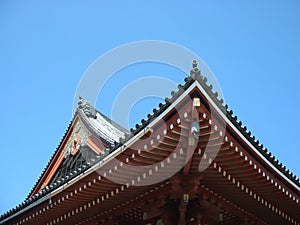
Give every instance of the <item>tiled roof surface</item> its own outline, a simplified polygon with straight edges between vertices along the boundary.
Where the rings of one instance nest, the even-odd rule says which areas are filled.
[[[131,138],[140,131],[145,128],[146,128],[149,123],[163,112],[186,90],[197,80],[203,88],[219,108],[227,117],[232,123],[257,150],[270,162],[289,179],[299,187],[300,187],[300,182],[298,178],[271,154],[251,133],[246,126],[243,126],[241,121],[238,121],[237,116],[233,116],[233,111],[228,109],[228,105],[224,105],[223,99],[218,99],[218,93],[213,91],[213,86],[207,82],[207,78],[200,75],[200,72],[197,67],[193,66],[190,76],[186,77],[183,85],[178,85],[178,91],[171,91],[171,98],[165,98],[165,103],[160,103],[158,109],[153,109],[153,113],[147,115],[148,119],[142,119],[140,124],[136,124],[135,128],[130,129],[130,133],[115,123],[112,124],[124,133],[124,138],[120,138],[119,142],[115,142],[111,149],[109,149],[95,161],[90,166],[96,163],[115,150],[121,145]],[[28,196],[25,201],[20,204],[16,207],[1,215],[0,221],[15,213],[29,205],[47,194],[85,171],[89,167],[84,167],[80,172],[68,177],[61,183],[55,183],[48,186],[39,193],[31,197]],[[72,123],[71,122],[57,149],[49,161],[49,162],[31,192],[32,192],[43,175],[65,137]],[[108,118],[102,114],[101,114],[106,121],[113,122]],[[106,141],[108,145],[112,142],[108,142],[100,136],[101,140]],[[79,113],[87,120],[87,115],[83,116],[83,112]]]
[[[92,163],[99,160],[97,159],[101,157],[97,154],[91,149],[87,146],[86,145],[84,146],[80,146],[77,154],[68,154],[64,159],[59,167],[51,180],[48,185],[53,185],[56,183],[60,184],[61,183],[66,179],[81,172],[82,168],[84,169],[86,168],[90,168]]]

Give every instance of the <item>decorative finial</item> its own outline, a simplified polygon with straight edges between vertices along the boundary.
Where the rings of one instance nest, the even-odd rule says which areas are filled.
[[[199,81],[201,77],[201,73],[200,71],[197,67],[197,60],[194,59],[192,62],[192,67],[193,67],[191,71],[190,70],[190,75],[194,80],[199,79]]]
[[[194,68],[198,67],[197,66],[197,60],[194,59],[192,62],[193,69]]]

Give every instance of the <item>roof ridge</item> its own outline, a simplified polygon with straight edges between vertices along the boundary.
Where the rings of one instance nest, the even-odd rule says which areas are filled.
[[[114,126],[120,130],[125,133],[129,133],[129,131],[125,128],[119,124],[114,121],[103,113],[98,110],[93,106],[84,98],[81,96],[79,96],[78,107],[78,108],[83,110],[84,114],[89,117],[93,117],[96,118],[96,114],[99,113],[107,122],[112,124]]]

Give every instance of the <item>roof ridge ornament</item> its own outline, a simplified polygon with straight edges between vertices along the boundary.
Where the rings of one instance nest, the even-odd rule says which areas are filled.
[[[90,117],[95,119],[97,118],[96,113],[96,112],[95,108],[90,105],[85,99],[80,96],[79,95],[78,108],[82,110],[85,115],[89,118],[90,118]]]
[[[192,79],[200,81],[202,78],[201,72],[198,67],[198,63],[196,59],[192,60],[192,69],[190,71],[190,76]]]

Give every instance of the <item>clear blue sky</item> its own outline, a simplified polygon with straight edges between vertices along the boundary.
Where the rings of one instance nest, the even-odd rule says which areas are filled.
[[[100,1],[27,1],[1,0],[0,5],[0,73],[1,77],[0,88],[1,104],[0,117],[1,125],[0,134],[2,159],[0,165],[1,182],[0,191],[0,214],[23,201],[37,180],[60,141],[72,117],[72,107],[74,94],[79,81],[87,67],[98,57],[113,48],[129,42],[152,39],[174,42],[193,50],[210,66],[221,86],[226,102],[238,117],[273,154],[299,177],[300,141],[299,129],[300,125],[300,41],[300,2],[296,0],[260,1],[262,0],[190,1],[134,1],[101,3]],[[130,116],[130,124],[134,124],[151,112],[155,102],[150,99],[146,105],[138,104],[133,110],[134,115]],[[135,80],[140,74],[147,75],[149,65],[122,73],[123,78],[112,79],[108,90],[115,91],[118,82],[125,80],[132,74]],[[158,71],[151,69],[152,73],[182,82],[185,74],[173,76],[158,66]],[[97,107],[105,113],[109,113],[109,98],[98,100]]]

